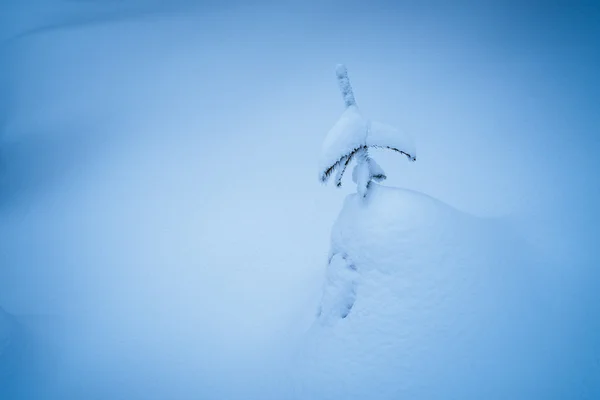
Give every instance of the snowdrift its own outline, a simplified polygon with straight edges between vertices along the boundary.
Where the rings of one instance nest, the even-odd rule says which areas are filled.
[[[307,335],[298,355],[295,394],[299,399],[448,399],[543,398],[538,385],[544,374],[544,353],[537,342],[539,318],[533,313],[535,298],[528,273],[527,252],[523,245],[498,223],[466,215],[426,195],[373,184],[365,200],[355,194],[348,196],[332,233],[332,245],[326,285],[317,319]]]

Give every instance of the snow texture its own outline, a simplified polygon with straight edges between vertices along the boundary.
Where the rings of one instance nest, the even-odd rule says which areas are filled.
[[[373,183],[366,200],[356,193],[348,197],[332,232],[331,260],[319,318],[308,333],[298,358],[296,394],[299,399],[459,399],[548,398],[536,388],[546,372],[543,365],[549,360],[538,340],[545,341],[535,329],[539,316],[531,312],[531,297],[523,296],[531,283],[528,278],[526,252],[516,239],[492,222],[464,214],[428,196],[410,191],[383,187]]]
[[[327,268],[327,281],[324,290],[320,308],[318,315],[320,323],[329,324],[347,316],[352,308],[356,297],[356,280],[358,276],[356,272],[356,267],[343,255],[338,253],[332,257]]]

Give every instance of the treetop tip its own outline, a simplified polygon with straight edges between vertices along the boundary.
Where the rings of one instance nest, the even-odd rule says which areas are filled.
[[[347,69],[345,65],[343,64],[337,64],[336,67],[336,74],[338,78],[343,78],[343,77],[347,76]]]

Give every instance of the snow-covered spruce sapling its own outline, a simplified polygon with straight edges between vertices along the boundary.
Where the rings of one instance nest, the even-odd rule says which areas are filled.
[[[357,161],[352,176],[354,181],[357,185],[357,192],[365,198],[371,181],[381,181],[386,179],[385,171],[370,157],[368,152],[369,148],[386,148],[405,155],[410,161],[416,161],[416,153],[414,143],[411,137],[402,133],[391,126],[364,118],[359,111],[349,79],[346,67],[340,64],[336,68],[336,74],[346,109],[340,118],[326,136],[323,146],[320,159],[320,180],[325,183],[335,171],[335,182],[337,186],[341,186],[344,172],[353,159]]]

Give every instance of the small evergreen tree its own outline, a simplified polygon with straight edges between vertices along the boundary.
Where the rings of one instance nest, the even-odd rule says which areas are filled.
[[[386,148],[403,154],[411,161],[416,161],[416,153],[414,144],[412,139],[391,126],[364,118],[359,111],[349,79],[346,67],[340,64],[336,68],[336,74],[346,109],[338,121],[327,135],[323,147],[320,160],[320,180],[325,183],[336,170],[335,180],[336,186],[341,187],[343,175],[349,164],[356,158],[356,165],[352,173],[353,180],[357,185],[357,192],[365,198],[371,181],[381,181],[387,178],[382,168],[369,156],[368,148]]]

